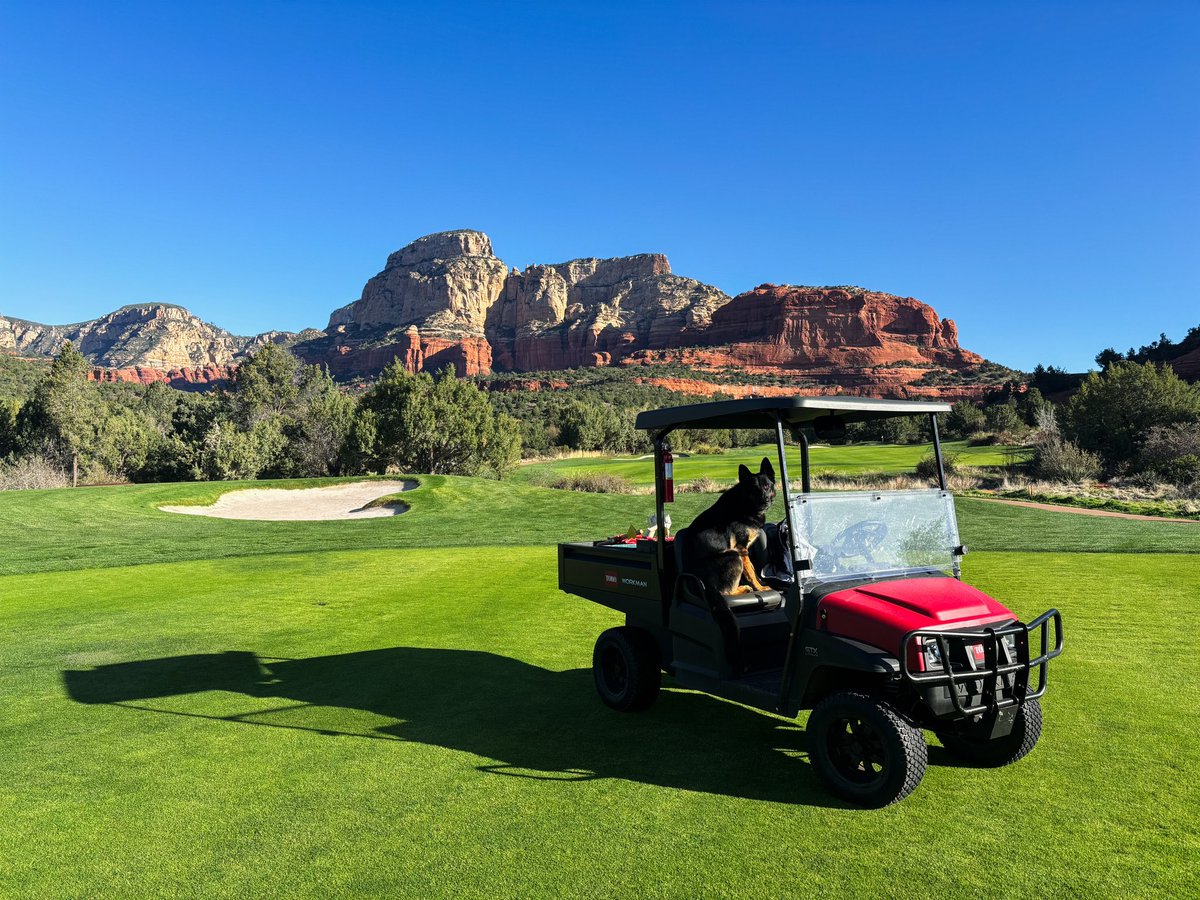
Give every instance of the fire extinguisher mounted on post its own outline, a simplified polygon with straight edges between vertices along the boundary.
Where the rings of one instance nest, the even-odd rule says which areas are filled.
[[[663,502],[674,502],[673,471],[673,458],[668,445],[664,444],[662,456],[664,488],[663,491]]]

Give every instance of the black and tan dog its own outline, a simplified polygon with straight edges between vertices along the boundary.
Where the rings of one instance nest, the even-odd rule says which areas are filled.
[[[775,474],[770,459],[763,458],[758,474],[753,473],[744,465],[739,466],[737,483],[722,493],[715,503],[699,515],[682,535],[681,557],[684,571],[700,577],[709,588],[723,595],[769,590],[759,579],[750,558],[750,548],[763,532],[766,514],[776,497]]]

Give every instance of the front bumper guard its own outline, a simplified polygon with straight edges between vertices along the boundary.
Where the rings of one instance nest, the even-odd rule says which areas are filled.
[[[1063,645],[1063,629],[1061,615],[1057,609],[1050,609],[1027,624],[1018,622],[1006,626],[968,631],[920,629],[907,633],[901,641],[899,661],[901,677],[918,688],[946,687],[955,712],[963,718],[1018,705],[1042,696],[1046,692],[1048,662],[1062,653]],[[923,643],[931,640],[937,643],[943,668],[936,671],[913,671],[909,660],[922,657]],[[1036,632],[1040,654],[1035,658],[1030,656],[1031,636]],[[984,652],[982,664],[976,660],[970,648],[982,644]],[[1015,657],[1002,639],[1010,634],[1014,637]],[[967,705],[974,693],[981,694],[981,705]],[[1030,674],[1037,669],[1036,689],[1030,690]],[[960,684],[965,688],[965,698],[959,693]],[[1053,647],[1049,626],[1053,623]]]

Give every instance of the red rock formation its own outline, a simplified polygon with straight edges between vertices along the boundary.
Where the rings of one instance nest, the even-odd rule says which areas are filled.
[[[821,365],[860,369],[907,362],[936,364],[959,369],[981,363],[983,358],[959,347],[955,323],[948,319],[939,320],[933,309],[918,300],[853,288],[818,288],[764,285],[736,297],[713,314],[711,327],[705,331],[701,344],[723,346],[723,358],[733,364],[803,369]]]
[[[88,374],[89,380],[96,382],[119,382],[149,384],[156,382],[163,382],[176,389],[202,390],[226,384],[232,379],[236,365],[212,365],[200,367],[185,367],[167,370],[143,366],[116,368],[93,367]]]
[[[477,337],[465,337],[458,339],[423,336],[414,325],[397,335],[398,340],[380,346],[358,347],[348,344],[336,344],[330,353],[312,353],[310,349],[302,346],[296,349],[307,361],[326,364],[334,378],[366,377],[375,375],[394,360],[398,358],[409,372],[437,371],[451,365],[460,377],[490,373],[492,364],[491,347],[485,339]]]

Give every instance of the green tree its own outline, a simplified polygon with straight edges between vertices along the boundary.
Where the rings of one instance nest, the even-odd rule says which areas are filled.
[[[1154,364],[1116,361],[1101,373],[1091,373],[1063,409],[1062,426],[1064,434],[1082,448],[1099,454],[1110,471],[1118,470],[1136,458],[1151,428],[1185,422],[1200,421],[1200,389],[1181,380],[1170,367],[1159,368]]]
[[[251,479],[257,477],[277,461],[286,441],[276,419],[263,419],[247,430],[228,420],[215,422],[207,432],[196,454],[195,477],[207,480],[230,480]]]
[[[983,411],[973,403],[966,401],[959,401],[953,404],[950,413],[946,415],[944,426],[945,436],[949,438],[965,438],[972,434],[983,430],[985,426],[985,419]]]
[[[18,400],[0,398],[0,461],[17,454],[20,444],[20,437],[18,427],[18,417],[22,404]]]
[[[397,359],[389,364],[376,383],[360,400],[361,408],[374,414],[376,434],[372,455],[373,465],[382,471],[391,466],[409,472],[476,475],[487,471],[501,478],[516,464],[520,454],[519,427],[511,417],[496,413],[485,394],[472,383],[455,377],[452,370],[444,370],[434,377],[427,373],[409,374]]]
[[[1016,397],[1018,411],[1024,422],[1030,426],[1035,426],[1038,422],[1043,410],[1051,404],[1037,387],[1030,386]]]
[[[299,398],[303,367],[298,359],[286,349],[269,342],[252,354],[237,367],[232,382],[231,405],[236,418],[248,428],[263,419],[293,414]]]
[[[1016,403],[1010,399],[1010,401],[989,406],[984,410],[985,422],[987,430],[997,434],[1014,434],[1024,431],[1026,427],[1025,423],[1018,411]]]
[[[354,420],[354,401],[341,392],[325,367],[307,366],[300,372],[290,420],[284,427],[287,443],[283,451],[285,474],[312,476],[335,474],[340,470],[344,446]]]
[[[922,442],[925,438],[925,420],[910,416],[903,416],[880,420],[878,427],[879,440],[884,443],[893,444],[912,444]]]
[[[37,386],[31,399],[22,407],[19,426],[27,450],[45,452],[59,459],[72,473],[72,485],[77,485],[80,469],[86,471],[93,466],[97,432],[103,425],[106,413],[96,384],[88,380],[89,362],[69,341],[63,347],[51,366],[46,378]]]
[[[127,407],[118,406],[105,416],[97,433],[92,452],[97,462],[110,474],[132,478],[144,468],[152,448],[161,437],[147,417]]]

